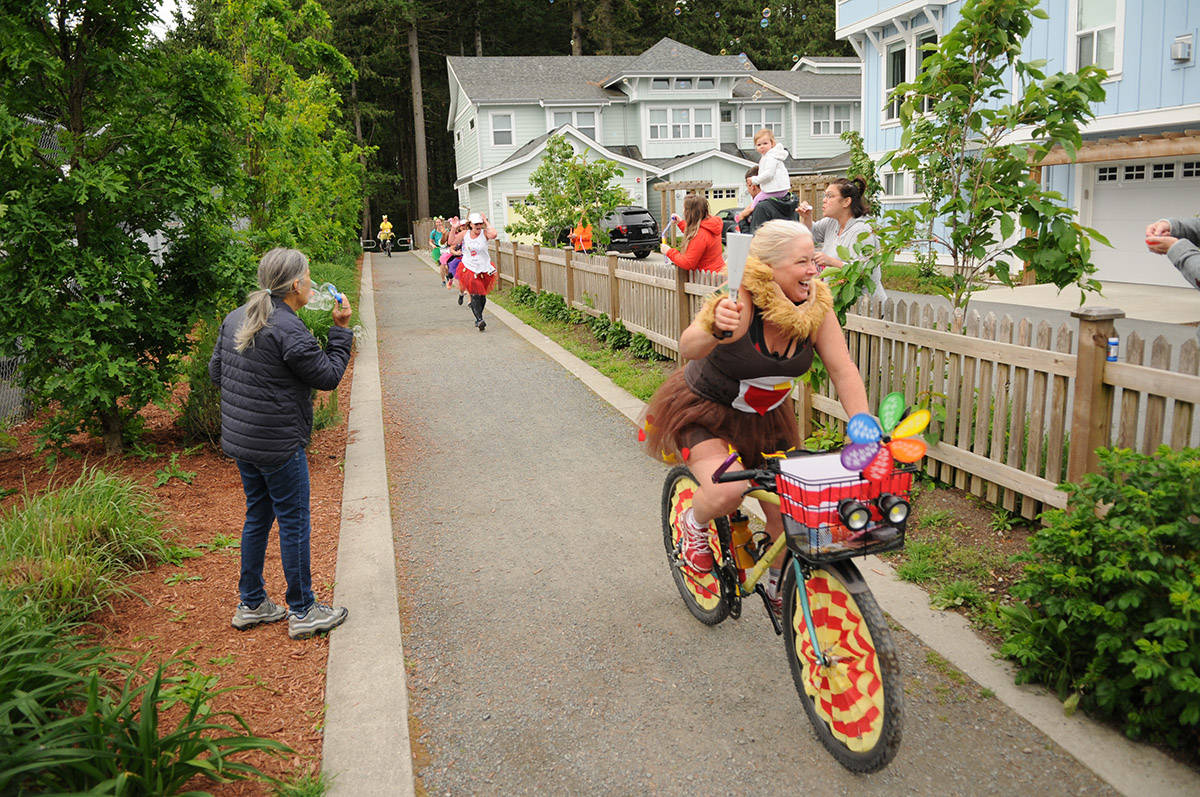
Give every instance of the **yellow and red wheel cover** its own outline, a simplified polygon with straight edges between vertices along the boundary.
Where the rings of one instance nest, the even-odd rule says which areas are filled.
[[[698,573],[685,565],[679,569],[686,587],[700,607],[706,611],[714,609],[720,602],[720,586],[714,573]],[[670,516],[672,531],[672,541],[677,546],[679,542],[679,535],[677,517],[692,505],[693,497],[698,485],[693,479],[681,478],[674,484]],[[714,561],[719,564],[721,560],[720,553],[715,543],[710,543],[714,553]]]
[[[871,750],[878,742],[883,728],[884,692],[874,645],[868,628],[852,596],[838,579],[831,577],[827,571],[818,569],[813,572],[806,585],[813,620],[821,648],[829,658],[828,666],[820,666],[805,628],[803,613],[797,600],[792,625],[805,690],[835,737],[853,751]]]

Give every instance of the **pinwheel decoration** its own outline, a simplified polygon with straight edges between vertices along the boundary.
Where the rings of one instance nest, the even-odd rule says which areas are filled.
[[[851,471],[861,471],[865,479],[878,482],[892,472],[895,461],[907,463],[915,462],[925,455],[927,444],[918,436],[927,426],[931,417],[929,409],[920,409],[905,415],[904,393],[894,392],[885,396],[881,402],[878,421],[868,413],[858,413],[848,421],[847,432],[852,442],[842,449],[840,459],[843,467]]]

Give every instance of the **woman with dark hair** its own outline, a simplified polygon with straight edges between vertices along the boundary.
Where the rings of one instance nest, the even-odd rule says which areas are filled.
[[[679,352],[689,361],[662,384],[645,408],[641,438],[647,454],[670,461],[684,460],[698,481],[691,508],[678,515],[681,564],[697,572],[711,571],[714,561],[709,539],[715,533],[712,522],[741,504],[748,482],[713,483],[712,475],[734,447],[748,469],[758,466],[763,454],[800,445],[799,429],[791,395],[794,381],[810,369],[815,351],[821,357],[848,417],[867,410],[866,390],[833,310],[830,289],[818,278],[811,232],[796,221],[773,220],[765,222],[752,238],[743,280],[736,297],[714,294],[679,338]],[[782,605],[778,588],[780,560],[772,563],[765,589],[775,611]],[[779,507],[764,506],[767,530],[773,540],[783,531]]]
[[[673,217],[684,234],[681,251],[664,243],[660,244],[660,250],[669,261],[686,270],[719,271],[725,268],[721,244],[722,223],[720,219],[709,214],[708,200],[700,194],[690,194],[684,200],[684,218]]]
[[[878,241],[866,217],[869,207],[865,194],[866,182],[861,176],[851,179],[841,178],[828,184],[823,196],[823,218],[814,223],[812,219],[812,207],[805,201],[798,209],[799,218],[812,230],[814,242],[817,249],[816,261],[820,269],[843,266],[843,262],[838,256],[838,248],[843,246],[854,253],[862,243],[877,247]],[[887,294],[883,287],[880,269],[876,267],[872,275],[875,285],[872,298],[881,301],[887,301]]]
[[[311,436],[313,390],[335,390],[348,364],[353,336],[348,327],[352,310],[343,296],[333,313],[325,350],[296,314],[313,296],[307,256],[295,249],[274,248],[263,256],[257,274],[259,289],[250,294],[246,303],[229,314],[222,323],[209,365],[210,379],[221,388],[221,443],[223,451],[237,462],[247,503],[241,545],[240,601],[231,622],[238,631],[288,618],[289,636],[298,640],[335,627],[346,621],[348,610],[317,602],[311,586],[309,474],[305,450]],[[267,595],[262,574],[270,529],[278,520],[281,563],[287,586],[286,609],[273,603]]]

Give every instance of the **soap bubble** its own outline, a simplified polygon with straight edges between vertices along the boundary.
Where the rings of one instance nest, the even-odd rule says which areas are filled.
[[[678,47],[672,47],[669,54],[673,57],[679,57],[680,52]]]
[[[682,11],[681,7],[677,6],[676,5],[673,12],[675,16],[677,16],[681,15]]]
[[[771,9],[768,7],[764,7],[762,11],[762,16],[765,18],[769,18],[771,15]]]
[[[804,21],[807,19],[807,14],[802,14],[801,16],[801,20]]]
[[[762,94],[761,90],[756,90],[753,96],[752,97],[753,100],[757,101],[761,99],[762,95]]]
[[[760,27],[765,28],[769,26],[769,19],[765,17],[760,21]]]
[[[727,54],[727,50],[725,48],[721,48],[720,51],[720,55],[724,55],[723,56]]]
[[[369,341],[371,338],[370,332],[360,324],[356,324],[351,330],[354,338],[356,342],[364,343]]]
[[[715,14],[715,18],[718,18],[719,20],[720,16],[721,16],[719,11],[716,11]]]
[[[793,54],[792,58],[792,62],[795,63],[799,62],[800,57],[798,54]]]

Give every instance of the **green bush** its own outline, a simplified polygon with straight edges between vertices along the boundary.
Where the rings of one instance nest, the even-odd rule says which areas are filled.
[[[550,291],[542,291],[537,296],[534,307],[541,316],[547,320],[565,322],[568,318],[568,307],[563,297]]]
[[[601,342],[605,341],[608,330],[611,325],[611,320],[607,314],[601,314],[601,315],[590,318],[587,323],[594,337]]]
[[[1044,682],[1070,701],[1098,715],[1123,724],[1130,737],[1145,736],[1174,746],[1195,749],[1200,743],[1200,449],[1173,451],[1164,446],[1152,457],[1124,449],[1100,449],[1101,473],[1086,475],[1082,485],[1066,484],[1069,500],[1066,510],[1050,510],[1042,517],[1047,526],[1031,536],[1024,574],[1011,591],[1027,604],[1004,609],[1006,639],[1001,651],[1021,664],[1019,680]]]
[[[222,316],[199,322],[195,330],[196,340],[184,366],[184,377],[189,387],[188,396],[178,421],[179,425],[190,439],[204,441],[215,447],[219,444],[221,420],[220,411],[220,389],[210,381],[208,370],[208,364],[217,340]]]
[[[661,358],[658,352],[654,349],[652,341],[642,333],[636,333],[632,336],[629,348],[631,353],[640,359],[649,360],[653,360]]]
[[[565,321],[570,325],[575,326],[583,324],[587,320],[588,315],[578,308],[572,307],[567,310]]]
[[[623,349],[629,347],[633,336],[619,319],[611,324],[606,331],[604,339],[608,346],[614,351]]]
[[[174,658],[147,679],[140,672],[144,659],[133,666],[78,636],[70,625],[54,617],[25,596],[0,588],[0,772],[0,794],[73,793],[136,795],[176,794],[198,774],[217,782],[263,776],[258,768],[232,757],[256,750],[279,754],[291,751],[281,743],[248,735],[245,723],[237,715],[212,712],[211,701],[221,692],[212,689],[212,679],[192,671],[167,676],[167,669],[187,669],[187,663]],[[161,711],[179,703],[187,709],[171,729],[160,728]]]
[[[517,284],[511,289],[510,294],[517,303],[528,306],[533,306],[537,298],[537,294],[530,286],[523,284]]]
[[[119,577],[134,568],[171,557],[174,548],[162,538],[164,525],[161,508],[145,488],[130,480],[98,470],[85,470],[74,484],[33,497],[26,497],[23,505],[0,515],[0,586],[24,595],[56,616],[76,620],[105,605],[108,598],[126,590]]]

